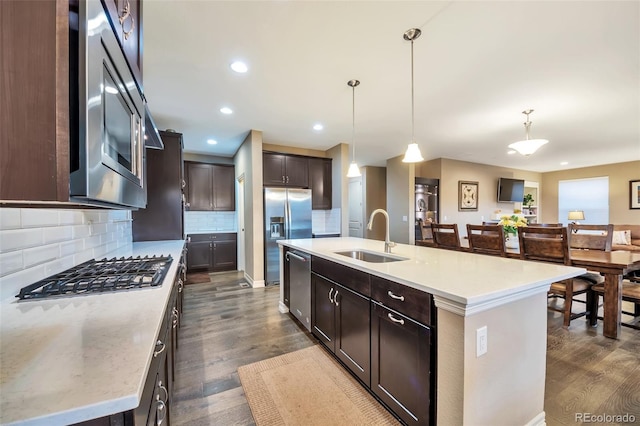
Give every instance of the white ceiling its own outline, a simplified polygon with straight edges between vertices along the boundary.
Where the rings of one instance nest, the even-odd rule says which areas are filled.
[[[412,26],[422,29],[422,36],[414,42],[415,78],[415,135],[425,159],[448,158],[541,172],[636,160],[640,160],[640,1],[583,1],[488,1],[446,2],[424,1],[214,1],[192,0],[168,1],[148,0],[144,2],[144,86],[150,109],[159,128],[172,128],[184,134],[185,151],[232,157],[250,129],[263,130],[263,142],[324,150],[342,142],[352,143],[352,89],[346,84],[351,78],[362,81],[355,91],[355,129],[357,164],[385,166],[386,159],[402,155],[411,136],[410,42],[403,40],[403,33]],[[524,139],[523,110],[533,108],[531,138],[547,138],[551,142],[529,157],[507,154],[507,144]],[[247,74],[235,74],[228,66],[235,59],[242,59],[250,66]],[[225,105],[235,110],[229,117],[218,111]],[[311,130],[316,121],[325,125],[324,131]],[[209,138],[217,139],[217,146],[206,145]]]

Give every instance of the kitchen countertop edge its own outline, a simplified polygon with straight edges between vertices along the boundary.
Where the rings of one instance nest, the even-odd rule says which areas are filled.
[[[15,306],[16,315],[20,315],[21,307],[26,313],[23,320],[30,320],[29,309],[48,311],[64,311],[58,317],[66,317],[74,313],[65,311],[83,309],[82,324],[76,324],[73,331],[85,332],[84,328],[96,327],[92,322],[98,314],[85,313],[89,308],[99,307],[101,311],[117,305],[121,308],[128,295],[137,301],[143,301],[146,292],[159,291],[155,294],[147,293],[153,300],[153,306],[125,308],[125,312],[129,311],[132,319],[148,313],[150,317],[142,330],[136,330],[135,336],[123,336],[108,334],[106,343],[122,343],[124,337],[143,339],[146,342],[136,342],[136,346],[144,348],[135,359],[137,363],[124,371],[117,368],[111,378],[114,383],[127,383],[119,390],[113,391],[102,400],[84,401],[80,404],[58,402],[60,406],[57,410],[54,403],[43,409],[36,399],[40,394],[28,387],[23,389],[28,383],[9,383],[12,373],[20,379],[21,374],[3,366],[7,360],[3,359],[2,373],[3,379],[0,400],[0,424],[40,425],[77,423],[135,409],[139,406],[144,386],[155,348],[154,343],[163,321],[186,240],[167,240],[134,243],[110,252],[106,256],[171,255],[173,260],[160,287],[153,289],[142,289],[110,294],[100,294],[44,300],[3,303],[2,310],[6,311],[9,306]],[[106,364],[113,359],[131,360],[123,356],[119,347],[114,347],[113,354],[90,350],[78,357],[92,368],[98,357]],[[73,392],[81,395],[83,386],[90,395],[89,388],[105,386],[100,380],[79,376]],[[40,349],[48,351],[45,360],[50,358],[52,369],[62,355],[55,352],[61,345],[54,338],[47,346]],[[6,329],[3,323],[2,330],[3,340],[12,331],[30,326],[20,324],[20,319],[14,316]],[[50,387],[47,394],[64,395],[65,389],[55,389],[56,383],[49,383],[43,377],[41,385]],[[128,374],[133,371],[139,372],[128,379],[118,380],[118,374]],[[43,360],[44,353],[29,354],[31,358]],[[16,397],[13,401],[5,400],[6,396],[15,393]],[[50,318],[54,324],[62,319]],[[2,312],[3,322],[6,318],[7,312]],[[126,318],[119,317],[122,322],[127,323]],[[1,352],[4,356],[7,351],[2,347]],[[57,312],[51,312],[46,315],[53,315]],[[63,396],[58,401],[65,401]],[[86,337],[80,333],[79,338]]]

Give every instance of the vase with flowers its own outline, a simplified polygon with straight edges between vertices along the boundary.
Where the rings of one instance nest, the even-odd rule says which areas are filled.
[[[505,247],[510,248],[517,248],[518,245],[517,228],[522,227],[527,225],[527,221],[524,217],[520,216],[514,214],[510,216],[508,215],[501,216],[500,220],[498,224],[502,226],[504,230],[505,238]]]

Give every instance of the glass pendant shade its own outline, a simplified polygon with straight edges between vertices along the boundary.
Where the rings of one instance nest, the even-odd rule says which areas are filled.
[[[350,165],[348,170],[347,177],[351,178],[352,177],[357,177],[361,176],[361,173],[358,166],[355,161],[352,161]]]
[[[522,155],[528,156],[532,154],[536,151],[542,146],[548,143],[550,141],[543,139],[528,139],[530,140],[525,140],[513,143],[507,146],[513,149]]]
[[[409,144],[406,151],[402,162],[407,163],[413,163],[425,161],[420,151],[418,144],[414,142]]]
[[[549,141],[545,139],[530,139],[529,136],[530,128],[532,123],[529,119],[529,115],[535,110],[530,109],[522,112],[526,117],[526,122],[524,123],[526,134],[525,140],[519,141],[508,145],[508,147],[515,150],[522,155],[527,156],[532,154],[538,150],[542,146],[548,143]]]

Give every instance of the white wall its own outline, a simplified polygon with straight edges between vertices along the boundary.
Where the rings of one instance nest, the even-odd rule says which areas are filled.
[[[387,209],[390,219],[390,239],[395,242],[409,244],[415,244],[415,208],[414,203],[415,193],[415,165],[411,163],[407,164],[402,162],[403,155],[388,160],[386,161]],[[377,218],[374,220],[382,220],[382,218]],[[407,220],[403,221],[404,216]]]
[[[112,251],[132,243],[132,233],[131,212],[127,210],[72,209],[0,208],[0,299],[13,298],[19,289],[29,284],[95,258],[100,258]]]

